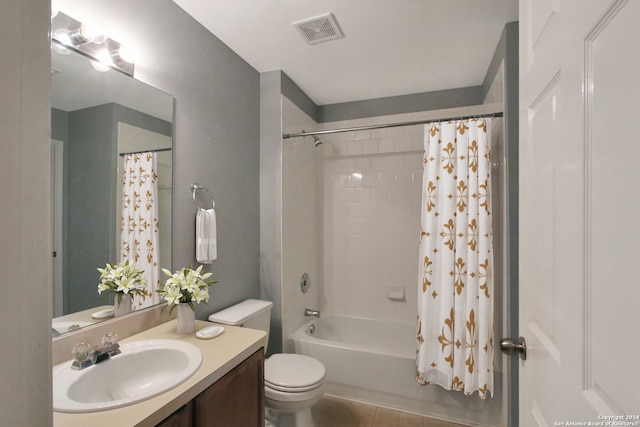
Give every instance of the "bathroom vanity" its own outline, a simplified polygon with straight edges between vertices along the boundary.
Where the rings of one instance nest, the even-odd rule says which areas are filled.
[[[113,427],[155,426],[164,427],[237,426],[264,426],[264,351],[266,336],[265,332],[245,328],[226,326],[223,334],[210,340],[199,340],[194,334],[182,335],[176,333],[176,321],[173,320],[122,340],[123,343],[155,339],[171,339],[184,341],[195,345],[202,351],[203,361],[199,369],[183,383],[160,395],[132,405],[104,411],[85,413],[69,413],[53,412],[54,427]],[[208,322],[196,321],[196,331],[212,325]]]

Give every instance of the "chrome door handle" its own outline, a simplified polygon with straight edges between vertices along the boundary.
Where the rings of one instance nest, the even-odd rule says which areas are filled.
[[[512,355],[518,352],[521,360],[526,360],[527,354],[527,349],[526,342],[524,337],[520,337],[516,340],[509,338],[503,338],[500,342],[500,348],[502,352],[508,355]]]

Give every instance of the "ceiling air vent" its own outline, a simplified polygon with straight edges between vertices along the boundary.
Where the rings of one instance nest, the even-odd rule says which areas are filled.
[[[329,41],[341,38],[345,37],[344,36],[337,23],[333,14],[329,13],[324,15],[296,22],[292,24],[298,31],[307,43],[312,45]]]

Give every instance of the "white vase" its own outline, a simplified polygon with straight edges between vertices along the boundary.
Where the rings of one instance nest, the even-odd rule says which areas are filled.
[[[187,334],[193,332],[195,329],[195,311],[186,303],[180,303],[177,308],[177,332],[181,334]]]
[[[118,303],[118,295],[116,294],[114,298],[114,317],[122,316],[122,315],[130,313],[132,310],[132,300],[131,295],[127,294],[123,294],[120,300],[120,303]]]

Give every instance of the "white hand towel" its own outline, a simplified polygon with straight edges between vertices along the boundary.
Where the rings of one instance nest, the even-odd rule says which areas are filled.
[[[211,264],[213,260],[217,259],[216,216],[214,209],[198,209],[196,220],[196,260],[202,264]]]

